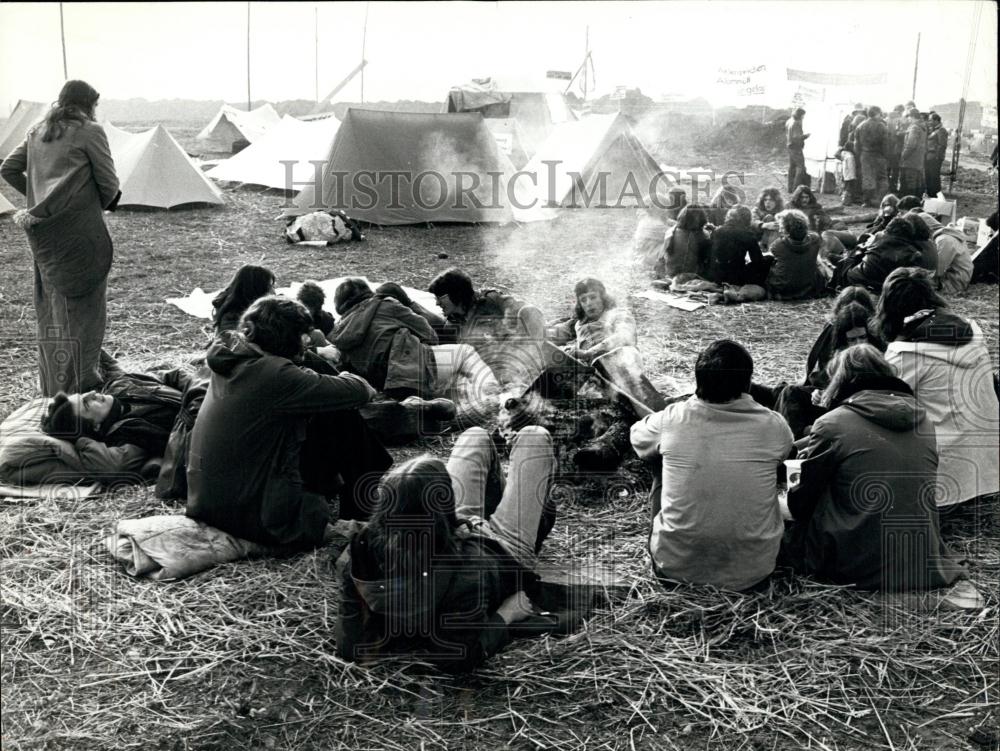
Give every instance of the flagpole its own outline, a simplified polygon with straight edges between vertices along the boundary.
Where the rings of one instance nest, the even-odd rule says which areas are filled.
[[[951,174],[949,180],[949,192],[953,191],[955,181],[957,177],[961,151],[961,142],[965,116],[968,92],[978,33],[982,7],[978,2],[975,6],[968,47],[962,94],[959,105],[959,112],[958,125],[954,135],[954,139]]]
[[[251,57],[250,42],[251,4],[248,0],[247,5],[247,35],[246,39],[247,61],[247,111],[249,112],[252,108],[250,71]]]
[[[60,29],[62,49],[63,66],[64,74],[64,79],[68,79],[68,72],[64,24],[63,4],[62,2],[59,3]]]
[[[918,69],[921,34],[922,33],[918,32],[915,54],[914,67],[914,71],[911,100],[915,102],[916,100],[916,93]]]

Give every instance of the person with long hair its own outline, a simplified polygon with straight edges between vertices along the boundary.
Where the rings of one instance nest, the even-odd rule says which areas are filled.
[[[938,506],[946,506],[997,493],[1000,489],[997,456],[1000,445],[1000,413],[989,351],[982,330],[976,322],[951,313],[945,300],[936,292],[926,270],[900,267],[887,276],[876,309],[876,329],[887,343],[886,358],[912,390],[919,405],[927,411],[936,435],[939,456],[937,498]]]
[[[43,121],[29,131],[25,139],[0,165],[0,176],[26,197],[26,209],[15,214],[15,222],[25,230],[34,259],[34,299],[38,333],[39,381],[42,395],[53,396],[59,392],[82,393],[101,384],[99,365],[106,324],[106,288],[113,255],[113,242],[104,221],[103,210],[114,210],[121,192],[105,130],[95,121],[99,92],[82,80],[67,81]]]
[[[839,348],[834,330],[838,317],[843,309],[852,305],[860,306],[866,313],[865,320],[870,322],[874,315],[876,303],[870,292],[863,287],[853,285],[846,287],[839,292],[830,309],[829,317],[807,355],[806,370],[806,383],[812,374],[825,369],[835,353]],[[870,325],[865,325],[868,330],[866,340],[884,350],[884,344],[877,336]],[[857,310],[853,315],[857,317]]]
[[[226,287],[219,292],[213,300],[213,322],[216,334],[236,328],[243,314],[253,302],[260,298],[274,294],[275,288],[275,275],[269,268],[246,263],[237,270]]]
[[[830,381],[824,393],[823,404],[830,410],[814,422],[807,444],[797,456],[802,468],[797,482],[792,479],[787,503],[794,522],[784,550],[793,568],[841,584],[853,584],[863,589],[893,591],[934,589],[949,586],[964,573],[941,541],[938,513],[933,502],[939,462],[932,419],[879,351],[869,344],[856,344],[837,353],[832,363]]]
[[[752,228],[759,236],[759,240],[762,251],[767,251],[770,246],[779,236],[779,228],[775,217],[785,209],[784,201],[779,188],[773,186],[762,189],[759,194],[755,205],[752,210],[753,221]]]
[[[504,646],[518,632],[544,633],[566,628],[566,618],[536,617],[539,580],[534,573],[537,553],[555,518],[549,494],[556,467],[550,434],[543,428],[531,425],[518,432],[511,451],[508,476],[505,481],[496,449],[486,430],[472,427],[459,437],[447,462],[427,456],[414,458],[388,473],[379,487],[374,510],[368,526],[353,536],[338,566],[342,588],[336,631],[336,651],[342,659],[364,663],[387,656],[423,660],[452,673],[472,670]]]
[[[676,225],[667,240],[661,255],[654,269],[654,276],[658,279],[672,278],[681,274],[703,274],[707,265],[711,247],[711,240],[705,229],[708,222],[706,210],[702,207],[689,204],[679,212]]]

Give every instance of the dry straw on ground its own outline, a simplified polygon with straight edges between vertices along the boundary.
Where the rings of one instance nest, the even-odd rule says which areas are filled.
[[[948,542],[969,560],[970,574],[986,601],[975,613],[940,609],[937,598],[888,598],[779,574],[767,592],[742,596],[690,586],[667,592],[650,580],[646,553],[648,476],[633,461],[613,476],[563,484],[563,512],[544,553],[547,561],[597,560],[634,586],[599,607],[578,634],[516,642],[472,676],[450,678],[410,665],[388,664],[365,670],[332,657],[337,595],[329,549],[288,559],[230,563],[174,585],[130,580],[114,566],[98,541],[117,519],[179,510],[155,500],[148,489],[122,488],[86,500],[1,501],[3,748],[156,749],[468,748],[855,749],[987,748],[997,726],[999,531],[996,506],[983,506],[946,520]],[[180,360],[203,351],[204,325],[163,303],[164,297],[221,286],[241,262],[262,262],[277,270],[279,284],[352,272],[419,286],[448,265],[462,265],[481,281],[521,289],[551,316],[567,313],[573,280],[583,274],[613,275],[620,298],[645,286],[645,274],[630,265],[627,249],[636,217],[628,211],[569,213],[550,225],[531,227],[374,228],[367,243],[326,250],[300,250],[285,245],[274,217],[281,197],[235,189],[222,210],[118,214],[111,219],[117,256],[110,284],[108,345],[133,366]],[[749,344],[761,382],[797,379],[828,302],[712,308],[686,314],[645,300],[630,300],[639,322],[641,345],[654,381],[674,391],[690,385],[694,355],[711,338],[726,336]],[[32,394],[34,321],[26,244],[8,222],[0,222],[1,287],[0,417]],[[996,363],[997,287],[977,287],[953,305],[983,325]],[[397,454],[447,453],[451,440],[432,439]]]

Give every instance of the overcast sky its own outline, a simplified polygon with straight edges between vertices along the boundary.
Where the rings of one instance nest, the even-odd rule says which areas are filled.
[[[891,105],[910,98],[917,33],[922,32],[916,101],[922,107],[959,99],[975,6],[982,9],[968,98],[997,101],[997,11],[994,3],[961,0],[880,2],[730,1],[708,2],[370,3],[367,28],[365,98],[443,100],[449,87],[479,76],[501,76],[527,83],[543,81],[545,70],[575,70],[583,57],[588,24],[598,95],[621,85],[636,86],[655,98],[669,94],[751,103],[713,85],[720,66],[743,68],[767,65],[767,101],[783,107],[790,99],[784,67],[835,73],[886,72],[888,85],[868,99]],[[64,10],[69,77],[88,80],[107,98],[172,98],[246,100],[246,3],[65,3]],[[319,90],[323,96],[360,61],[366,3],[256,3],[251,3],[251,87],[254,100],[313,99],[315,90],[314,13],[319,17]],[[5,115],[19,98],[52,101],[63,81],[58,3],[1,3],[0,8],[0,111]],[[357,78],[337,98],[357,101],[361,95]]]

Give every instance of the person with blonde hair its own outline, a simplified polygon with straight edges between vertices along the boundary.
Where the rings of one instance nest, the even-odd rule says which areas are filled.
[[[919,404],[910,387],[897,377],[894,369],[874,346],[859,343],[838,352],[832,361],[830,380],[821,401],[830,411],[815,420],[806,445],[796,457],[801,464],[798,480],[789,484],[788,505],[794,524],[783,551],[792,567],[807,574],[864,589],[891,591],[924,590],[949,586],[964,573],[943,545],[934,498],[938,469],[938,450],[931,416]]]

